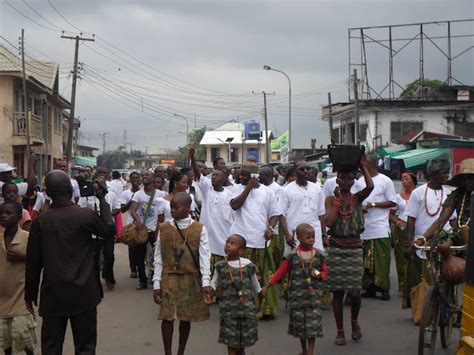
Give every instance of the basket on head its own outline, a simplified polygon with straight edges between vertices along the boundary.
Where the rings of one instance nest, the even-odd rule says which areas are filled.
[[[333,164],[333,168],[335,171],[346,170],[354,170],[358,168],[360,164],[360,161],[365,151],[365,147],[360,145],[346,144],[328,144],[328,150],[329,158]]]

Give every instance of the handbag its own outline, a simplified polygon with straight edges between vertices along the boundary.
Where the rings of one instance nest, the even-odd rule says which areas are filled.
[[[132,246],[143,244],[147,242],[149,237],[147,228],[142,229],[138,229],[136,223],[134,222],[123,227],[120,237],[121,242],[127,245]],[[144,213],[143,225],[146,225],[146,221],[148,217],[148,212],[154,198],[156,190],[153,190]]]

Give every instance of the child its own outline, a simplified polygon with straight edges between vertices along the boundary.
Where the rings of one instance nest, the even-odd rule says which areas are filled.
[[[22,351],[29,355],[33,355],[37,340],[35,331],[36,327],[36,323],[34,317],[28,310],[24,301],[25,283],[26,253],[28,237],[28,233],[19,227],[19,222],[22,216],[22,206],[18,203],[9,201],[0,206],[0,225],[4,228],[4,232],[0,232],[0,252],[0,349],[3,349],[5,354],[10,354]]]
[[[179,192],[173,198],[170,204],[171,214],[173,220],[160,225],[155,248],[154,261],[154,300],[160,307],[158,318],[162,320],[162,336],[164,345],[165,355],[172,355],[173,320],[179,320],[179,342],[178,355],[183,355],[189,334],[191,321],[200,321],[209,319],[209,310],[203,299],[210,300],[212,295],[212,289],[210,285],[210,254],[206,227],[201,224],[192,220],[190,214],[191,198],[186,192]]]
[[[235,234],[228,237],[224,250],[227,257],[227,261],[221,261],[216,264],[211,286],[215,291],[218,286],[221,291],[219,299],[220,319],[220,329],[218,342],[228,345],[228,355],[237,355],[244,354],[245,347],[251,346],[258,340],[256,306],[255,294],[262,298],[261,288],[256,276],[256,267],[250,260],[240,257],[246,246],[246,239],[239,235]]]
[[[322,294],[321,281],[326,279],[326,265],[323,255],[313,245],[315,241],[315,231],[309,224],[304,223],[297,225],[296,234],[300,243],[298,247],[289,254],[286,259],[269,281],[267,286],[263,290],[264,295],[268,287],[273,286],[286,274],[289,273],[288,299],[290,310],[290,316],[288,333],[300,339],[303,355],[311,355],[314,353],[315,341],[315,337],[322,337],[322,323],[320,306],[322,301]]]
[[[2,185],[2,195],[5,202],[19,202],[19,190],[17,184],[12,182],[8,182]],[[20,228],[26,231],[29,231],[31,226],[31,218],[29,212],[25,209],[22,208],[22,215],[19,224]],[[0,227],[0,232],[3,231],[3,227]]]

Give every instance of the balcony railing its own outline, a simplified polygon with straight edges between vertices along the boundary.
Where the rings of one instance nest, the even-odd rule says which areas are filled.
[[[22,136],[27,137],[26,117],[25,113],[21,112],[15,112],[14,117],[13,136]],[[42,121],[40,117],[31,113],[29,117],[30,119],[30,137],[32,138],[43,139],[42,129]]]

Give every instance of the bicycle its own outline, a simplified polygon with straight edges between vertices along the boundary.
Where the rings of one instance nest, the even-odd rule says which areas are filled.
[[[424,251],[427,255],[429,269],[434,283],[427,289],[423,302],[422,317],[419,330],[418,349],[418,355],[433,355],[436,345],[437,329],[439,326],[440,332],[440,339],[442,347],[446,348],[450,345],[453,328],[455,326],[459,328],[462,311],[462,307],[457,301],[457,290],[458,286],[444,280],[441,274],[441,268],[443,261],[437,250],[438,245],[434,244],[430,246],[421,246],[415,245],[416,249]],[[467,249],[467,244],[460,246],[449,246],[450,253],[457,251],[463,251]]]

